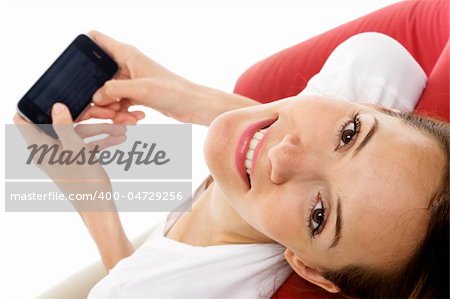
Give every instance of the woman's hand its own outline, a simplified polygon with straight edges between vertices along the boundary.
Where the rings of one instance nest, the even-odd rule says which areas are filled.
[[[14,121],[18,126],[28,145],[42,146],[43,145],[58,147],[57,157],[63,151],[77,153],[83,149],[90,150],[96,147],[99,150],[124,142],[126,129],[122,126],[109,124],[79,125],[74,129],[70,113],[65,105],[58,103],[53,106],[52,113],[53,127],[60,140],[55,140],[35,127],[17,114],[14,117]],[[115,206],[114,201],[105,201],[95,198],[91,201],[70,201],[78,212],[96,243],[104,264],[107,270],[111,269],[117,262],[131,254],[134,249],[126,236],[122,226]],[[95,196],[94,194],[102,192],[111,192],[111,184],[107,174],[101,165],[97,163],[93,164],[86,161],[80,165],[76,163],[61,165],[50,165],[48,155],[37,165],[49,176],[67,197],[71,194],[79,194]],[[84,138],[100,135],[109,133],[109,137],[86,144],[82,142]]]
[[[241,96],[230,94],[195,84],[169,71],[146,56],[134,47],[124,44],[96,31],[88,33],[94,41],[112,56],[119,65],[119,72],[115,79],[109,81],[95,93],[93,100],[96,105],[106,107],[119,103],[127,108],[131,105],[143,105],[157,110],[163,114],[183,122],[207,125],[220,114],[229,110],[236,109],[256,104],[257,102]]]
[[[60,103],[56,103],[53,107],[52,111],[53,127],[60,140],[55,140],[28,122],[16,113],[14,120],[20,130],[28,145],[37,149],[41,147],[56,148],[44,155],[42,150],[32,155],[34,161],[40,169],[50,177],[66,195],[72,193],[86,193],[93,192],[89,186],[97,186],[104,191],[110,191],[110,185],[109,178],[102,166],[97,163],[65,163],[62,165],[58,163],[53,163],[49,160],[54,156],[59,157],[64,150],[66,154],[71,153],[73,157],[82,150],[86,152],[97,146],[98,150],[121,143],[126,139],[125,133],[127,129],[123,126],[109,124],[87,125],[79,125],[74,129],[70,113],[67,107]],[[82,139],[106,133],[110,135],[108,137],[85,144]],[[99,184],[78,184],[78,182],[96,181]],[[80,186],[85,189],[79,190]]]
[[[111,120],[115,124],[133,125],[145,117],[145,113],[142,111],[128,111],[128,109],[131,105],[127,100],[122,102],[116,102],[103,106],[98,106],[93,103],[77,118],[76,122],[84,121],[90,119],[106,119]]]
[[[182,118],[183,113],[179,107],[178,107],[183,97],[182,93],[189,88],[190,82],[169,71],[146,56],[134,47],[117,41],[99,32],[93,31],[88,34],[96,43],[112,56],[115,61],[119,64],[119,70],[114,79],[106,82],[104,86],[97,91],[93,98],[95,105],[110,107],[109,105],[120,104],[125,107],[133,105],[143,105],[157,110],[169,116],[176,118]]]

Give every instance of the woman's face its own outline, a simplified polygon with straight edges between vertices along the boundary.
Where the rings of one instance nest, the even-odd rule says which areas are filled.
[[[296,97],[264,105],[255,106],[226,113],[217,118],[211,125],[205,147],[206,161],[217,184],[243,219],[256,229],[286,247],[306,266],[317,269],[337,269],[350,264],[389,267],[410,257],[425,231],[428,218],[426,209],[429,198],[440,180],[444,158],[437,145],[430,137],[406,124],[401,120],[385,114],[370,106],[318,97]],[[266,127],[262,132],[254,134]]]

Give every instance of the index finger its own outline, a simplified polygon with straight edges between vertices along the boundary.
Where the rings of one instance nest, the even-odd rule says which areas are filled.
[[[93,30],[88,33],[88,34],[92,39],[95,42],[106,52],[111,56],[120,64],[124,64],[126,59],[125,57],[125,53],[124,49],[126,45],[104,34],[94,30]]]
[[[13,120],[28,145],[35,144],[51,144],[55,142],[51,137],[44,133],[35,126],[16,113],[13,118]]]

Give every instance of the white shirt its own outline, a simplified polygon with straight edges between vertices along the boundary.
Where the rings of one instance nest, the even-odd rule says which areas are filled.
[[[247,244],[225,245],[202,247],[187,245],[167,238],[162,235],[162,228],[153,237],[129,257],[119,262],[110,272],[107,277],[95,286],[91,292],[89,298],[269,298],[289,275],[291,271],[283,256],[284,249],[281,245],[269,244]]]
[[[175,241],[164,236],[168,230],[181,214],[177,213],[171,213],[166,222],[160,224],[141,246],[130,256],[120,261],[91,291],[88,298],[236,298],[269,298],[287,278],[293,272],[284,259],[284,247],[277,244],[245,244],[223,245],[202,247],[189,245]],[[205,183],[195,191],[194,197],[199,194]]]
[[[179,215],[171,214],[166,222],[161,224],[145,243],[130,256],[120,261],[91,291],[89,298],[265,298],[269,298],[289,275],[291,270],[283,258],[284,247],[276,244],[243,244],[201,247],[188,245],[166,238],[165,233]],[[418,64],[400,44],[391,38],[379,33],[364,33],[352,37],[335,49],[319,73],[310,80],[304,91],[299,95],[320,95],[358,102],[370,102],[405,111],[412,111],[426,83],[426,75]],[[201,185],[198,190],[204,190]]]
[[[318,95],[356,102],[379,104],[385,107],[407,112],[412,112],[426,85],[427,77],[424,71],[411,55],[399,42],[384,34],[372,32],[367,32],[352,36],[335,49],[325,63],[320,72],[309,80],[307,86],[299,95]]]

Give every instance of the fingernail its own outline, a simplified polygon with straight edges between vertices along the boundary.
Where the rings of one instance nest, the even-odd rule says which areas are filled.
[[[100,101],[101,99],[100,93],[96,92],[93,97],[93,101],[96,102]]]
[[[65,110],[65,106],[63,104],[59,103],[55,103],[53,106],[53,112],[56,113],[60,113],[64,111]]]

